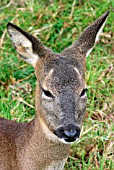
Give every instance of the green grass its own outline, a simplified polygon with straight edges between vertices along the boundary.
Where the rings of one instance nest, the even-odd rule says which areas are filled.
[[[100,40],[91,54],[87,59],[86,81],[89,89],[88,94],[87,113],[84,121],[82,134],[80,139],[76,144],[72,146],[70,155],[65,167],[66,170],[114,170],[114,104],[114,69],[113,71],[114,58],[114,4],[113,0],[93,1],[94,0],[85,1],[57,0],[47,1],[45,0],[41,2],[40,0],[34,1],[26,0],[21,2],[14,0],[13,1],[5,0],[0,3],[0,41],[1,45],[0,52],[0,99],[0,116],[18,121],[28,121],[32,119],[35,113],[34,106],[34,97],[36,80],[32,66],[19,59],[9,39],[9,37],[6,31],[6,26],[8,22],[12,21],[23,29],[39,37],[44,44],[55,51],[60,52],[66,47],[76,40],[76,39],[84,29],[87,26],[107,10],[109,10],[110,14],[105,27],[104,32],[100,38]]]

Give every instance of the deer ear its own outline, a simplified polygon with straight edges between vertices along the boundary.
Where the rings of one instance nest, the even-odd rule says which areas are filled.
[[[80,52],[87,57],[90,53],[94,47],[99,38],[99,36],[103,29],[107,19],[109,12],[107,11],[92,24],[85,29],[85,30],[81,35],[77,41],[69,47],[70,52],[71,54],[71,50],[73,54],[74,54],[76,50],[74,49],[79,49]],[[63,54],[68,52],[68,49],[65,49],[63,52]]]
[[[7,27],[8,31],[9,34],[12,42],[18,54],[25,60],[33,65],[37,62],[40,57],[45,57],[45,55],[51,51],[51,50],[45,47],[40,41],[30,34],[24,31],[15,25],[11,23],[8,23]]]

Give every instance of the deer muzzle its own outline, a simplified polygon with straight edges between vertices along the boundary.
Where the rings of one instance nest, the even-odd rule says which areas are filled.
[[[68,126],[63,126],[58,128],[55,132],[55,133],[60,139],[64,139],[64,141],[70,143],[70,142],[74,142],[78,139],[80,135],[80,131],[81,131],[79,127],[75,125],[71,124],[66,125]]]

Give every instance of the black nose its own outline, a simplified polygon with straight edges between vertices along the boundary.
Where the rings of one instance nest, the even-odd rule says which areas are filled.
[[[77,126],[70,124],[64,127],[61,127],[56,130],[55,133],[59,138],[63,138],[66,142],[74,142],[78,137],[79,139],[80,133],[80,128]]]

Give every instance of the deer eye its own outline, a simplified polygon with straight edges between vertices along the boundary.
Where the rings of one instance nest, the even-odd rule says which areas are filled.
[[[88,89],[86,88],[84,89],[83,89],[80,95],[80,97],[84,98],[86,95],[86,93]]]
[[[42,89],[42,97],[46,98],[50,99],[48,98],[53,98],[53,96],[50,91],[49,91]]]

